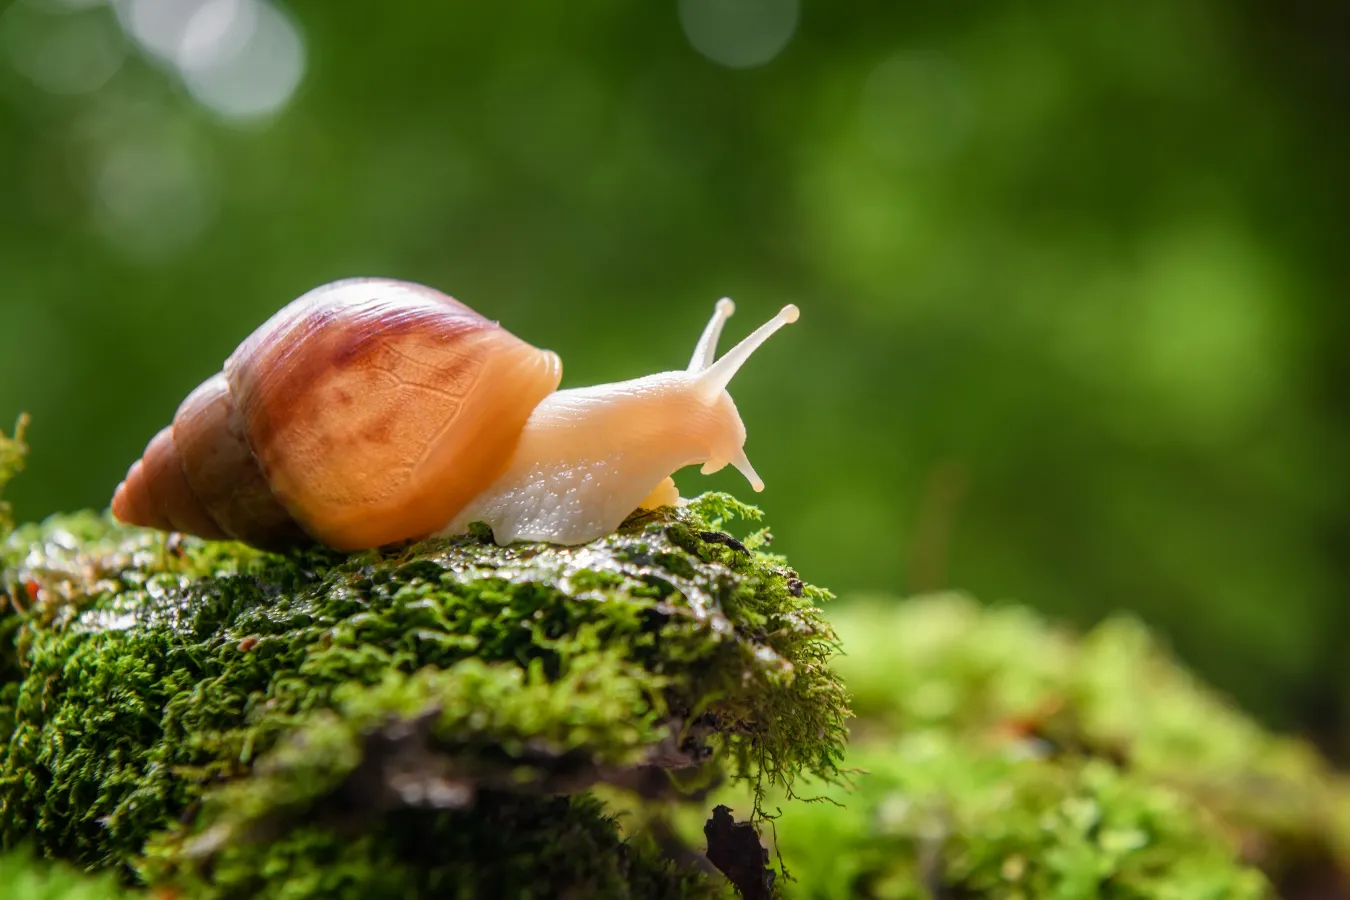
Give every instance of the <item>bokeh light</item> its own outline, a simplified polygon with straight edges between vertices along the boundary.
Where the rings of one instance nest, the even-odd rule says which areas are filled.
[[[203,153],[189,142],[164,134],[127,134],[108,145],[92,173],[94,193],[98,200],[92,217],[96,227],[108,241],[134,258],[151,261],[171,254],[191,244],[208,224],[213,211],[214,189]]]
[[[120,16],[129,34],[148,52],[176,68],[191,92],[202,104],[226,117],[246,119],[273,114],[285,105],[300,84],[305,68],[304,44],[299,31],[288,16],[267,0],[121,0]]]
[[[789,43],[797,27],[799,15],[799,0],[679,0],[679,18],[692,46],[710,60],[732,68],[747,68],[763,65],[778,56]]]
[[[63,6],[31,0],[18,0],[0,15],[0,51],[14,69],[42,90],[61,95],[83,94],[102,88],[122,66],[126,53],[126,48],[116,25],[98,10],[84,11],[79,7]]]
[[[953,61],[935,53],[901,52],[885,60],[869,74],[860,91],[859,116],[864,138],[881,159],[899,166],[921,166],[940,163],[973,135],[979,113],[965,75]]]
[[[184,40],[182,66],[185,80],[194,96],[204,104],[229,117],[248,118],[273,114],[288,102],[300,83],[304,72],[304,47],[298,30],[278,8],[261,0],[212,0],[190,22]]]

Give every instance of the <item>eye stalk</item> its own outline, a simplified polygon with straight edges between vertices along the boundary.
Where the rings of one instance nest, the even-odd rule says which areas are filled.
[[[744,339],[720,359],[715,359],[716,347],[725,323],[735,310],[734,304],[728,297],[717,301],[714,312],[695,347],[687,372],[696,379],[695,388],[707,403],[716,404],[724,397],[729,382],[755,351],[778,329],[799,319],[799,309],[793,304],[785,305],[776,316]],[[766,487],[748,459],[742,446],[738,444],[721,451],[726,458],[710,458],[700,469],[702,474],[712,474],[730,464],[743,474],[757,493]],[[736,424],[740,433],[740,441],[744,441],[744,430],[736,416]]]
[[[687,370],[691,374],[697,374],[708,368],[714,362],[717,345],[726,322],[735,311],[735,303],[729,298],[723,298],[716,302],[714,313],[697,343]]]
[[[766,340],[783,326],[798,321],[800,310],[793,304],[785,305],[776,316],[757,329],[719,359],[713,361],[717,342],[723,326],[734,310],[734,303],[725,298],[716,305],[714,314],[698,343],[688,371],[697,375],[700,391],[710,403],[726,389],[732,378]]]
[[[722,298],[699,338],[686,368],[660,372],[620,382],[556,391],[540,401],[527,421],[504,473],[442,528],[441,534],[460,534],[473,522],[488,523],[499,546],[518,540],[545,540],[569,545],[583,543],[615,529],[635,509],[680,504],[680,497],[671,475],[686,466],[700,465],[707,474],[731,465],[741,472],[756,492],[766,487],[745,455],[746,429],[726,385],[760,345],[779,328],[798,319],[798,309],[790,304],[720,359],[716,358],[718,340],[735,307],[731,300]]]

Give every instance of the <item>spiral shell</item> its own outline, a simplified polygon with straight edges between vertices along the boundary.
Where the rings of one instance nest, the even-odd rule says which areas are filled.
[[[555,353],[534,347],[455,299],[422,285],[383,279],[350,279],[318,287],[286,306],[249,336],[226,361],[222,372],[205,381],[182,402],[171,425],[155,436],[115,492],[111,510],[120,521],[218,539],[231,538],[270,550],[314,541],[343,551],[367,548],[425,536],[442,527],[505,469],[526,421],[539,402],[558,387],[562,364]]]

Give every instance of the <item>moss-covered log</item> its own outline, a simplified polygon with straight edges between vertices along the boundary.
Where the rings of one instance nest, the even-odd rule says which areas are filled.
[[[1350,898],[1350,783],[1304,741],[1270,733],[1192,678],[1139,622],[1119,617],[1081,636],[1055,627],[1020,606],[986,607],[960,596],[846,603],[822,618],[824,591],[803,583],[757,532],[739,541],[722,530],[734,516],[758,516],[728,497],[710,494],[687,508],[634,517],[618,533],[586,547],[496,546],[483,534],[352,556],[313,553],[282,557],[118,527],[92,512],[60,517],[9,534],[0,553],[0,586],[9,602],[0,622],[0,881],[49,900],[153,898],[727,897],[734,892],[708,862],[735,874],[747,897],[1206,899]],[[22,461],[21,447],[0,437],[0,481]],[[857,717],[843,757],[849,703],[839,679],[848,683]],[[736,820],[759,824],[766,850]]]
[[[0,694],[0,840],[90,868],[121,868],[129,881],[174,886],[192,897],[550,896],[571,888],[586,896],[706,896],[725,890],[721,879],[665,861],[645,835],[624,836],[586,790],[607,783],[649,798],[677,795],[685,785],[731,777],[759,789],[788,788],[800,772],[831,776],[841,756],[848,711],[842,689],[827,666],[836,644],[816,605],[825,595],[762,550],[762,531],[742,543],[719,531],[725,517],[758,515],[727,497],[711,494],[687,508],[635,516],[616,534],[577,549],[523,544],[502,550],[483,533],[349,556],[314,552],[284,557],[126,528],[92,513],[61,516],[16,530],[3,545],[3,589],[8,596]]]

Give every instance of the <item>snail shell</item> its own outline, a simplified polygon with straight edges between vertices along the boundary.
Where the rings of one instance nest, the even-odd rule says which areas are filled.
[[[556,354],[532,346],[460,302],[427,286],[386,279],[351,279],[320,286],[292,302],[253,332],[225,362],[223,371],[206,380],[182,402],[171,424],[154,437],[114,494],[111,510],[119,521],[218,539],[233,538],[268,550],[316,542],[341,550],[361,549],[422,537],[435,532],[504,471],[530,413],[559,385],[562,364]]]

